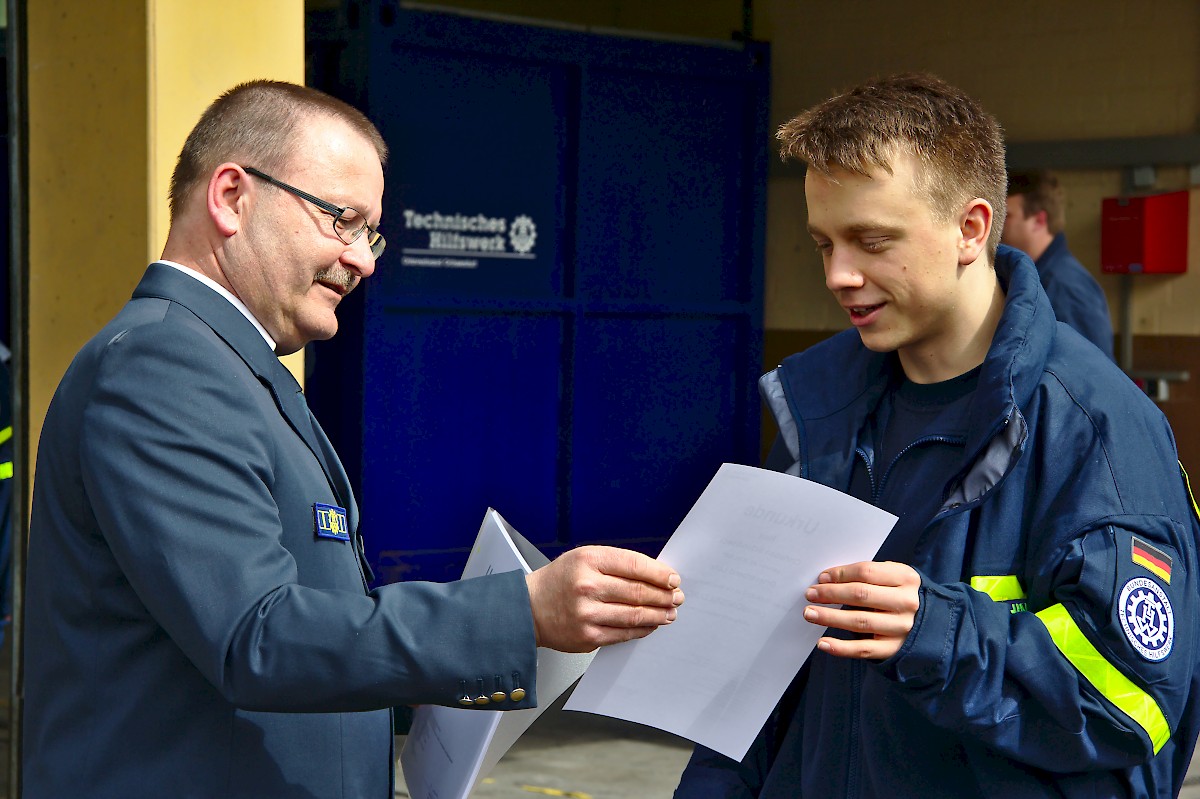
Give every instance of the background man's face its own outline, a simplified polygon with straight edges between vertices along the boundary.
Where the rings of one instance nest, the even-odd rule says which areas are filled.
[[[1007,213],[1002,233],[1001,243],[1017,248],[1027,253],[1032,251],[1034,234],[1040,226],[1038,215],[1026,216],[1024,197],[1020,195],[1012,195],[1007,198]]]
[[[903,360],[907,349],[914,354],[953,350],[955,338],[971,334],[962,328],[962,314],[955,313],[961,294],[958,242],[962,239],[958,220],[939,220],[918,190],[919,161],[899,151],[892,159],[892,174],[878,168],[868,177],[837,169],[828,176],[809,168],[805,184],[810,230],[823,259],[827,285],[860,334],[865,346],[876,352],[899,351]]]

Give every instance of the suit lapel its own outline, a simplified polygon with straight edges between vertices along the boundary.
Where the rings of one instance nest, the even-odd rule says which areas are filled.
[[[323,465],[330,480],[335,493],[347,511],[350,530],[358,530],[358,511],[351,486],[347,475],[331,443],[313,414],[309,410],[309,416],[315,437],[318,443],[318,456],[323,458]]]
[[[280,412],[318,460],[331,488],[341,504],[349,510],[354,498],[344,471],[331,446],[311,415],[301,388],[290,372],[280,361],[254,326],[239,310],[209,287],[168,265],[156,263],[150,265],[134,292],[133,297],[155,297],[175,302],[187,308],[206,324],[236,352],[260,381],[269,389]]]

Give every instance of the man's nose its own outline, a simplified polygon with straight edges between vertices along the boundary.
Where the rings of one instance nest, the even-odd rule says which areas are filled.
[[[374,273],[376,260],[373,255],[366,235],[361,235],[355,241],[344,248],[340,261],[345,267],[361,278],[368,278]]]
[[[827,288],[831,291],[835,292],[846,289],[860,288],[863,284],[862,274],[851,255],[843,249],[835,250],[825,257],[824,264]]]

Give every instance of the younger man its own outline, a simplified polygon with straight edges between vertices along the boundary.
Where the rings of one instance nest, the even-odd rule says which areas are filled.
[[[930,75],[882,79],[828,100],[787,123],[780,131],[784,155],[805,161],[809,230],[822,254],[827,285],[855,327],[785,361],[760,384],[781,428],[770,465],[842,490],[895,513],[900,519],[873,562],[831,566],[809,590],[806,619],[828,630],[742,764],[697,746],[676,797],[1095,797],[1176,795],[1200,725],[1193,682],[1197,653],[1197,527],[1168,424],[1153,404],[1102,354],[1054,316],[1030,259],[998,245],[1005,209],[1004,149],[998,124],[969,97]]]

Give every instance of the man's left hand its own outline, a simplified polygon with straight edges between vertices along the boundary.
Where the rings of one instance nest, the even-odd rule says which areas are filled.
[[[808,601],[828,605],[845,605],[845,608],[810,605],[804,611],[805,619],[819,626],[839,629],[870,636],[859,639],[849,640],[825,636],[819,640],[817,649],[839,657],[878,660],[884,660],[896,654],[912,628],[919,603],[920,575],[910,566],[894,562],[861,562],[825,570],[819,575],[818,584],[810,587],[806,593]]]

